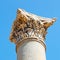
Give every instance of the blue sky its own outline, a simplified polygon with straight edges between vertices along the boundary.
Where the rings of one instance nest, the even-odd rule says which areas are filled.
[[[16,17],[16,13],[18,8],[21,8],[26,10],[27,11],[41,16],[46,17],[52,18],[55,17],[57,18],[57,21],[49,28],[47,32],[48,32],[46,36],[46,42],[45,40],[47,48],[46,52],[46,56],[47,60],[60,60],[60,0],[0,0],[0,60],[17,60],[17,58],[15,48],[15,44],[10,42],[9,37],[11,30],[12,25],[14,20]]]

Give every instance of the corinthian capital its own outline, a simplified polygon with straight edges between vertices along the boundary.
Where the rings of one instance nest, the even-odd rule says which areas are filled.
[[[13,24],[12,29],[12,31],[10,35],[10,39],[12,42],[17,43],[19,41],[21,41],[26,38],[36,38],[36,39],[44,41],[45,37],[45,36],[47,32],[46,32],[48,27],[49,27],[57,20],[54,18],[47,18],[35,15],[27,12],[21,9],[18,9],[17,11],[17,15],[16,19]]]

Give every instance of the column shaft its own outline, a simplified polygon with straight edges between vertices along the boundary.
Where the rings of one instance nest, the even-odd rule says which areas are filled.
[[[34,41],[31,41],[23,43],[18,49],[17,52],[17,60],[46,60],[45,52],[45,48],[42,46],[44,45],[42,45],[38,42]]]

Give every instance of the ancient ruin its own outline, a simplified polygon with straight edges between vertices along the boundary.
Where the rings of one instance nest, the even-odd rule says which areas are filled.
[[[38,42],[42,45],[43,45],[46,50],[45,42],[44,44],[45,37],[47,33],[47,28],[51,26],[56,20],[56,18],[47,18],[35,15],[36,14],[29,13],[24,10],[20,9],[18,9],[17,12],[17,16],[14,22],[12,27],[12,31],[10,35],[10,39],[12,43],[13,41],[16,45],[16,49],[17,49],[23,44],[27,41],[34,41]],[[19,58],[18,60],[20,60]],[[24,60],[24,59],[23,58],[23,60]],[[29,59],[28,58],[28,60],[29,60]]]

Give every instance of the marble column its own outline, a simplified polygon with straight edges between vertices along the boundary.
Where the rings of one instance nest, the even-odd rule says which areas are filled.
[[[13,42],[17,45],[16,46],[17,60],[46,60],[46,53],[45,55],[46,51],[46,46],[44,42],[47,31],[47,28],[51,26],[56,20],[55,18],[48,18],[42,17],[29,13],[24,10],[20,9],[17,10],[17,15],[16,19],[13,24],[12,29],[12,33],[11,31],[10,38],[11,42]]]
[[[45,49],[45,47],[40,43],[36,41],[33,41],[34,39],[29,40],[31,39],[26,39],[31,41],[27,41],[25,42],[20,46],[19,47],[17,50],[17,60],[46,60]]]

